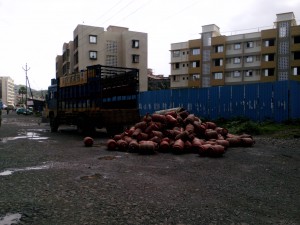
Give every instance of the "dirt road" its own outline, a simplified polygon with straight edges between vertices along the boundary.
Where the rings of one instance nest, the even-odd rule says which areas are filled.
[[[71,127],[64,127],[57,133],[50,133],[49,124],[41,123],[41,119],[33,116],[16,115],[12,112],[8,115],[4,114],[0,131],[0,215],[0,224],[10,224],[17,220],[19,224],[42,225],[56,225],[141,224],[186,225],[190,224],[221,225],[257,225],[261,224],[292,225],[300,224],[300,200],[299,195],[300,173],[299,169],[300,155],[300,139],[281,140],[255,136],[256,144],[250,148],[230,148],[222,158],[210,158],[200,157],[196,154],[176,155],[170,154],[141,155],[125,152],[107,151],[105,144],[107,137],[105,133],[99,132],[95,139],[95,147],[88,148],[83,146],[83,138]]]

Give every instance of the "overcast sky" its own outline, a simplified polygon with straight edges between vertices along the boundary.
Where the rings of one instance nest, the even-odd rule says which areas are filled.
[[[294,12],[298,25],[300,25],[300,0],[294,0],[183,0],[0,0],[0,76],[10,76],[16,84],[25,84],[25,70],[26,62],[30,69],[27,73],[31,88],[38,90],[45,89],[50,85],[51,78],[55,78],[55,57],[62,54],[63,43],[73,40],[73,31],[78,24],[82,24],[107,28],[110,25],[128,27],[128,30],[148,33],[148,68],[152,68],[155,74],[163,74],[168,77],[170,70],[170,44],[199,38],[203,25],[214,24],[220,27],[221,33],[227,35],[252,32],[261,29],[272,28],[277,13]]]

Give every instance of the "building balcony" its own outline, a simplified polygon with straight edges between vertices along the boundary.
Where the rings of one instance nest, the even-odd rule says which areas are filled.
[[[200,54],[199,55],[195,55],[189,54],[188,61],[202,61],[202,58]]]
[[[222,72],[223,74],[224,70],[224,66],[213,66],[212,65],[211,70],[212,73],[217,72]]]
[[[300,81],[300,75],[291,75],[289,76],[290,80]]]
[[[240,49],[238,49],[226,50],[226,56],[242,55],[243,55],[243,51],[241,47]]]
[[[297,44],[292,44],[291,46],[291,50],[292,52],[296,51],[300,51],[300,43],[295,43]]]
[[[270,76],[266,76],[262,75],[260,80],[262,81],[260,82],[272,82],[276,81],[276,76],[274,75]]]
[[[211,86],[221,86],[225,85],[225,80],[223,79],[211,79]]]
[[[300,67],[300,59],[296,60],[291,60],[291,62],[290,62],[292,67]]]
[[[261,48],[259,45],[259,47],[245,48],[244,50],[244,54],[251,53],[260,53],[261,52]]]
[[[216,52],[218,53],[215,52],[211,54],[211,59],[221,58],[225,58],[225,52]]]
[[[262,70],[264,68],[275,68],[276,66],[276,62],[274,61],[263,61],[261,62],[261,66]]]
[[[201,74],[201,67],[194,67],[196,68],[190,67],[188,70],[188,74]]]
[[[201,87],[202,84],[200,79],[196,80],[193,80],[189,79],[188,83],[188,87],[192,88],[193,87],[197,88],[195,87]]]
[[[276,46],[271,46],[267,47],[261,47],[261,54],[265,54],[276,53]]]
[[[242,69],[242,63],[229,63],[227,64],[226,65],[226,69]]]

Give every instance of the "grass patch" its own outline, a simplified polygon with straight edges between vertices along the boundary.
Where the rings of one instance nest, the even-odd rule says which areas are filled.
[[[228,129],[230,133],[235,134],[242,134],[244,133],[252,135],[267,135],[271,136],[275,138],[300,138],[300,120],[290,121],[286,121],[282,123],[276,123],[272,121],[256,122],[250,120],[245,118],[234,118],[236,119],[228,120],[220,119],[215,121],[217,125]]]

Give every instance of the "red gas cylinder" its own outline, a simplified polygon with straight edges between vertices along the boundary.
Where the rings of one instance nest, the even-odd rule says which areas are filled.
[[[86,148],[87,147],[92,147],[94,143],[94,142],[93,138],[89,137],[85,137],[83,141]]]
[[[208,156],[215,157],[221,157],[225,152],[225,147],[221,145],[212,145],[212,146],[209,150],[208,154],[210,155]]]
[[[108,140],[106,146],[107,144],[107,149],[110,150],[116,150],[117,146],[117,142],[113,139],[110,139]]]
[[[157,148],[157,143],[156,143],[152,141],[140,141],[139,144],[139,153],[142,154],[154,154]]]
[[[137,153],[139,150],[139,145],[137,141],[133,139],[132,139],[128,146],[128,151],[132,153]]]
[[[184,140],[179,139],[175,141],[172,147],[172,149],[173,153],[177,154],[181,154],[184,153],[184,149],[185,145],[183,141]]]
[[[121,139],[122,140],[118,140],[117,143],[118,149],[121,151],[125,151],[127,149],[128,145],[128,144],[125,140]]]

